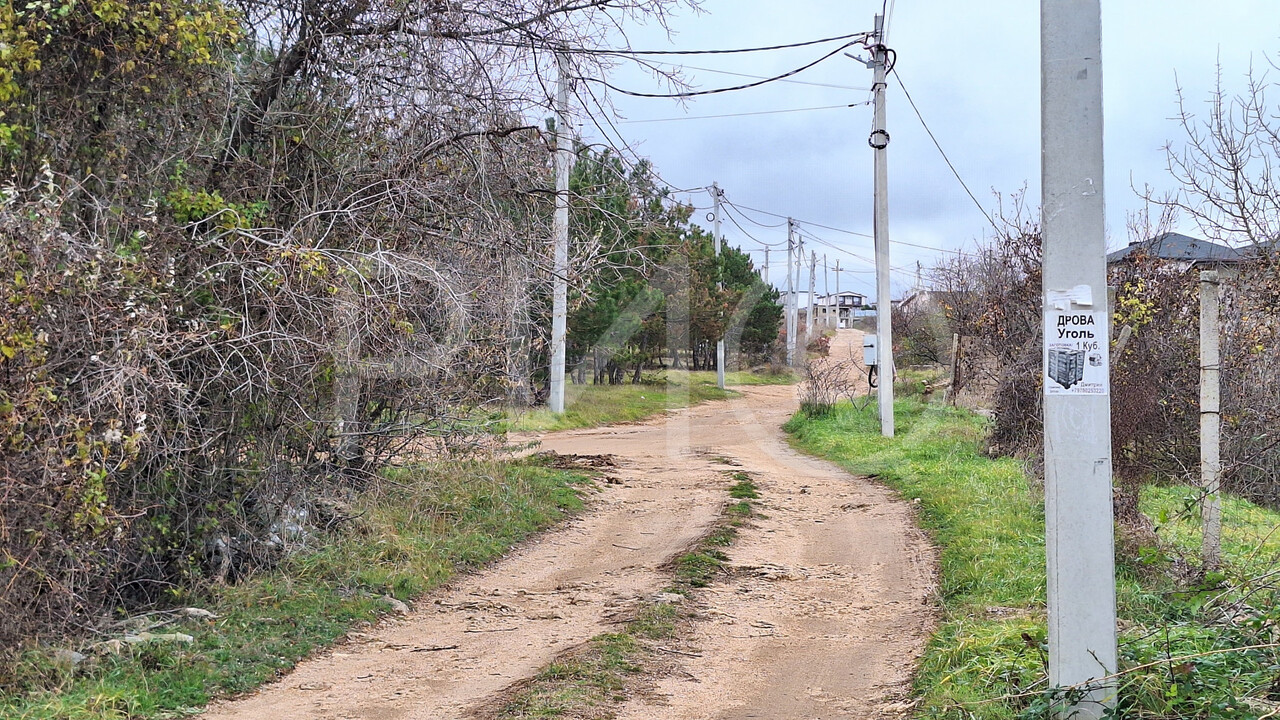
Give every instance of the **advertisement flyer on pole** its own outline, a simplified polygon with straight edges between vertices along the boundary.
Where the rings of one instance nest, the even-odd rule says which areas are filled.
[[[1108,320],[1106,311],[1089,311],[1053,309],[1045,312],[1043,382],[1046,396],[1077,395],[1109,395],[1109,353]]]

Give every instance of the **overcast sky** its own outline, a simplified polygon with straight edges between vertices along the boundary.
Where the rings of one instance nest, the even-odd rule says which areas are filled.
[[[624,120],[616,126],[634,150],[653,161],[662,178],[674,188],[699,188],[717,181],[733,203],[796,218],[811,233],[852,253],[808,243],[829,261],[858,272],[843,274],[842,288],[870,292],[873,275],[869,272],[872,240],[815,226],[822,225],[871,234],[872,152],[867,143],[873,113],[867,104],[873,71],[842,54],[792,79],[851,88],[844,89],[778,82],[763,87],[687,101],[612,96]],[[1033,208],[1039,204],[1039,3],[1032,0],[889,0],[887,44],[897,52],[897,71],[934,134],[977,199],[991,212],[995,191],[1008,195],[1025,187]],[[1203,113],[1220,60],[1225,88],[1239,92],[1249,67],[1278,76],[1267,60],[1280,55],[1280,3],[1275,0],[1165,0],[1161,2],[1103,1],[1103,64],[1106,164],[1105,186],[1110,248],[1126,244],[1126,215],[1142,206],[1130,185],[1172,189],[1163,147],[1181,144],[1176,89],[1181,84],[1189,110]],[[951,250],[967,248],[989,227],[924,131],[897,83],[891,79],[888,92],[890,236],[895,241]],[[686,12],[671,19],[672,38],[656,27],[629,28],[635,49],[715,49],[773,45],[870,30],[883,0],[702,0],[703,13]],[[685,64],[685,75],[698,90],[751,81],[692,67],[769,77],[806,64],[836,47],[830,45],[755,54],[659,58]],[[911,290],[917,261],[929,269],[939,252],[895,243],[892,248],[895,296]],[[785,242],[785,229],[744,225],[753,240],[726,219],[723,228],[728,240],[763,261],[761,242]],[[611,79],[616,85],[643,92],[663,92],[666,88],[636,69],[619,68]],[[849,105],[856,107],[727,118],[644,121]],[[786,245],[773,251],[774,283],[781,285],[777,270]],[[706,193],[684,196],[701,208],[710,205]],[[582,133],[598,141],[600,133],[585,121]],[[767,215],[754,215],[763,225],[785,222]],[[1196,235],[1195,225],[1182,224],[1178,229]]]

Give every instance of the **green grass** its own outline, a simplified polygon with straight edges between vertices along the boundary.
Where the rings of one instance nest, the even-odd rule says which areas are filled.
[[[974,719],[1048,718],[1049,706],[1061,697],[1044,686],[1045,638],[1044,524],[1042,498],[1013,459],[989,459],[979,452],[986,422],[966,412],[907,398],[897,402],[897,438],[882,438],[874,406],[859,411],[845,404],[823,418],[796,417],[787,426],[798,448],[834,460],[855,473],[877,476],[909,500],[919,499],[920,520],[939,548],[941,622],[930,641],[916,679],[919,718]],[[1186,487],[1148,487],[1142,495],[1142,509],[1161,521],[1160,543],[1121,560],[1117,576],[1122,670],[1162,660],[1275,641],[1271,628],[1280,625],[1275,587],[1256,580],[1280,561],[1280,515],[1235,498],[1223,499],[1225,573],[1191,582],[1177,572],[1195,558],[1199,541],[1198,514],[1189,511]],[[1270,707],[1243,699],[1280,695],[1280,658],[1273,649],[1206,655],[1128,673],[1121,681],[1121,718],[1256,718]],[[1240,601],[1249,609],[1227,621],[1221,611]]]
[[[614,423],[640,421],[666,412],[714,400],[721,400],[736,396],[732,389],[720,390],[716,385],[716,374],[712,372],[669,371],[663,373],[663,379],[654,383],[611,385],[568,385],[566,392],[566,411],[558,416],[543,408],[515,412],[506,429],[517,432],[542,432],[592,427]],[[749,385],[789,384],[799,381],[795,375],[789,373],[779,375],[740,371],[726,373],[726,387]]]
[[[735,485],[730,488],[729,493],[730,497],[734,499],[756,499],[760,497],[758,490],[749,474],[745,472],[734,472],[730,475],[733,480],[737,481]]]
[[[789,385],[798,383],[801,379],[797,374],[789,370],[782,370],[775,372],[765,369],[758,371],[735,371],[726,373],[726,386]],[[714,379],[715,372],[705,373]],[[703,373],[695,373],[696,376]]]
[[[579,713],[586,708],[597,708],[622,701],[629,677],[642,673],[645,650],[632,632],[625,631],[597,636],[581,647],[547,666],[524,688],[518,692],[498,710],[497,718],[554,718]]]
[[[183,605],[201,605],[220,616],[214,621],[187,620],[157,632],[183,632],[195,637],[194,643],[147,643],[115,655],[103,654],[72,672],[51,662],[47,651],[27,651],[0,676],[0,716],[9,719],[78,719],[171,717],[191,713],[215,696],[246,692],[290,669],[299,660],[389,610],[381,595],[407,600],[437,587],[461,569],[490,561],[524,538],[582,507],[576,487],[585,477],[530,464],[473,463],[397,469],[381,494],[368,496],[363,504],[365,532],[317,538],[315,550],[293,556],[276,570],[239,585],[214,589],[206,595],[177,598]]]
[[[619,631],[601,635],[559,657],[533,678],[517,687],[490,713],[481,713],[482,717],[498,720],[522,720],[528,718],[613,718],[613,710],[632,695],[629,686],[641,681],[657,664],[657,642],[679,642],[695,611],[684,604],[645,602],[640,604],[633,619],[622,625]],[[707,587],[722,573],[728,557],[723,549],[732,545],[738,531],[753,514],[753,506],[746,500],[728,506],[717,524],[688,552],[677,558],[671,566],[673,584],[665,591],[689,598],[700,588]],[[731,477],[737,481],[729,493],[748,491],[753,499],[760,497],[757,489],[747,473],[732,473]]]

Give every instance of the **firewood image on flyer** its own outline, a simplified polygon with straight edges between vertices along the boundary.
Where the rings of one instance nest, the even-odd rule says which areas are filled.
[[[1109,395],[1109,366],[1108,349],[1103,343],[1108,342],[1107,317],[1105,312],[1053,310],[1046,312],[1044,330],[1044,386],[1046,395]]]

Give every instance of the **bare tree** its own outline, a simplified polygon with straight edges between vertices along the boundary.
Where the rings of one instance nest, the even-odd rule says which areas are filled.
[[[72,626],[107,609],[157,600],[175,583],[231,579],[279,556],[270,528],[324,493],[381,483],[381,466],[406,452],[468,453],[485,444],[484,410],[531,390],[530,360],[543,341],[532,329],[549,281],[550,171],[541,117],[551,52],[569,51],[577,76],[600,77],[615,56],[595,51],[640,17],[662,21],[678,0],[483,0],[477,3],[308,0],[241,0],[238,15],[216,0],[122,4],[121,18],[98,16],[83,2],[56,16],[37,8],[23,16],[46,42],[22,46],[30,57],[0,59],[3,94],[11,99],[1,124],[7,185],[0,206],[0,275],[14,283],[0,315],[0,553],[0,644],[10,645],[30,625]],[[576,244],[574,286],[582,288],[614,260],[591,239]],[[199,33],[177,33],[178,23],[200,22]],[[47,527],[38,535],[11,528]]]

